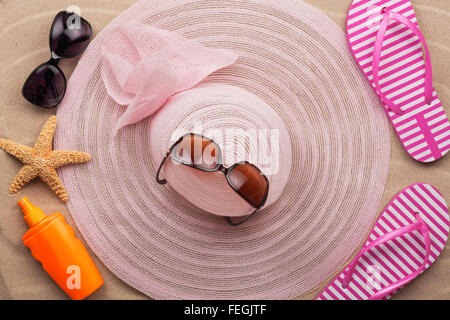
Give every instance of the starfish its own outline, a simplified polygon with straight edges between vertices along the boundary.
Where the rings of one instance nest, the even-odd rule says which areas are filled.
[[[55,169],[61,166],[69,164],[82,163],[89,161],[91,157],[86,153],[74,151],[52,150],[52,142],[56,128],[57,120],[56,116],[50,116],[42,129],[40,134],[33,148],[19,144],[10,140],[0,139],[0,148],[7,152],[21,161],[24,165],[9,186],[9,192],[12,194],[19,191],[30,181],[38,177],[47,184],[52,191],[65,203],[68,199],[68,194],[61,182]]]

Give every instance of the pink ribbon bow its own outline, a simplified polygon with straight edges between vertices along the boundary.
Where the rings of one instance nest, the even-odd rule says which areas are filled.
[[[123,127],[140,121],[152,115],[162,107],[171,96],[193,87],[214,71],[233,64],[239,58],[232,51],[219,49],[211,49],[203,46],[174,33],[142,24],[123,24],[110,31],[104,40],[102,48],[103,62],[101,70],[102,78],[107,91],[114,101],[122,105],[127,105],[127,109],[120,117],[114,128],[114,134]]]

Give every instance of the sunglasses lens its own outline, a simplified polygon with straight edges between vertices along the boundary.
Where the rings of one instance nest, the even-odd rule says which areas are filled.
[[[268,190],[268,183],[266,179],[262,174],[259,169],[254,166],[250,164],[239,164],[232,168],[228,172],[227,177],[230,184],[236,191],[256,208],[258,208],[263,205],[265,200],[265,196]]]
[[[22,96],[30,102],[41,107],[50,109],[56,107],[60,102],[64,95],[66,87],[66,83],[65,78],[61,70],[57,67],[48,63],[44,63],[36,68],[28,77],[22,89]]]
[[[195,167],[200,169],[209,170],[214,170],[221,164],[221,152],[219,146],[213,141],[200,135],[188,134],[180,141],[172,152],[172,156],[175,160]]]
[[[62,11],[63,12],[58,13],[53,22],[50,37],[50,46],[52,51],[58,56],[64,58],[73,57],[80,54],[87,47],[92,35],[92,29],[89,23],[85,19],[74,13]]]

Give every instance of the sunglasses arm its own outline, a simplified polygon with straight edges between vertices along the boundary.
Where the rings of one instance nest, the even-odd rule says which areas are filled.
[[[255,209],[253,212],[241,221],[236,223],[232,221],[231,217],[225,217],[226,222],[232,226],[238,226],[245,222],[253,216],[258,210],[259,209]]]
[[[167,152],[165,156],[161,162],[161,163],[158,169],[156,176],[156,180],[158,184],[166,184],[167,182],[167,180],[165,179],[160,179],[159,176],[162,168],[166,160],[169,156],[171,152],[170,150],[169,152]]]

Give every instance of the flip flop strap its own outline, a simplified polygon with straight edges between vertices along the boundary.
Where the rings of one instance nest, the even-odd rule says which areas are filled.
[[[417,221],[413,224],[398,229],[386,234],[364,246],[362,249],[349,265],[342,283],[342,288],[347,288],[350,281],[351,281],[354,271],[359,260],[367,251],[382,244],[405,234],[418,230],[422,235],[424,239],[426,250],[424,261],[418,269],[411,274],[400,280],[380,290],[370,297],[369,300],[378,300],[391,293],[397,290],[415,278],[424,270],[429,259],[431,243],[427,224],[421,219],[418,213],[416,213]]]
[[[432,101],[433,92],[432,79],[432,68],[430,55],[424,36],[416,25],[407,18],[402,15],[384,8],[382,9],[385,15],[381,22],[375,41],[374,48],[372,66],[373,81],[378,95],[387,107],[397,114],[402,115],[403,113],[400,107],[391,100],[387,98],[387,96],[382,93],[379,83],[379,68],[381,57],[381,52],[386,30],[390,20],[395,20],[407,26],[421,41],[425,51],[425,101],[429,106]]]

